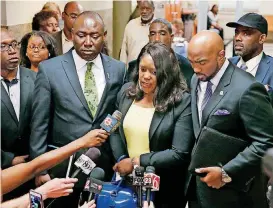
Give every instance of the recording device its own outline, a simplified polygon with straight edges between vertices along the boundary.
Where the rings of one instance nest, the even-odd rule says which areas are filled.
[[[99,194],[101,191],[103,183],[102,180],[104,179],[105,175],[105,174],[104,170],[98,167],[95,167],[92,171],[89,177],[86,181],[84,188],[80,196],[79,201],[79,206],[82,206],[85,202],[89,202],[90,201],[94,198],[95,194]]]
[[[137,187],[136,188],[138,198],[137,202],[138,202],[137,206],[141,208],[142,206],[142,189],[144,177],[144,171],[145,171],[144,167],[139,166],[134,169],[133,185]]]
[[[111,133],[115,131],[121,123],[120,122],[122,115],[122,113],[120,111],[116,110],[112,115],[108,114],[106,118],[104,120],[100,125],[106,132]]]
[[[35,190],[31,190],[29,191],[30,203],[30,208],[44,208],[44,204],[43,202],[42,195],[40,193],[33,191]]]
[[[148,205],[150,205],[151,193],[151,191],[158,191],[159,189],[160,181],[160,177],[155,174],[155,168],[152,166],[147,166],[146,168],[146,172],[144,174],[144,179],[143,183],[147,190],[146,193]]]
[[[92,170],[93,170],[96,165],[95,163],[98,158],[99,158],[101,154],[99,149],[95,148],[90,148],[86,153],[81,155],[76,161],[74,164],[77,168],[72,174],[71,178],[75,178],[81,172],[86,173],[84,174],[89,175]]]

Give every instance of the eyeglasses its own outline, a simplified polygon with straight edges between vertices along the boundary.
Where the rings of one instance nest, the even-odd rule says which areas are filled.
[[[13,47],[11,48],[16,49],[20,47],[20,42],[14,41],[13,42],[8,44],[4,43],[1,43],[1,51],[4,52],[2,51],[6,51],[10,50],[10,47]]]
[[[39,45],[37,46],[33,45],[29,45],[31,46],[26,46],[31,50],[35,50],[37,48],[40,52],[40,50],[44,50],[48,48],[44,45]]]
[[[78,15],[74,13],[68,14],[65,12],[64,13],[72,19],[76,19],[78,16]]]

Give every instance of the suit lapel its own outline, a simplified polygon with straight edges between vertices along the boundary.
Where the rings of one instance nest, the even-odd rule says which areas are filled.
[[[11,116],[16,123],[19,124],[19,122],[16,115],[14,108],[7,92],[5,88],[1,82],[1,99],[4,104],[7,108],[9,112],[11,115]]]
[[[264,53],[263,54],[263,55],[258,67],[255,77],[257,81],[261,83],[265,84],[267,83],[263,83],[265,76],[266,78],[266,74],[267,74],[270,67],[270,61]]]
[[[149,131],[149,137],[150,141],[152,139],[155,132],[157,128],[161,122],[165,115],[165,113],[162,113],[155,111],[152,119]]]
[[[192,79],[191,94],[192,98],[191,103],[193,126],[194,130],[195,138],[197,138],[200,131],[200,125],[198,112],[197,101],[197,95],[198,79],[195,74]]]
[[[75,93],[90,116],[93,119],[92,115],[90,111],[86,100],[81,87],[78,76],[76,70],[76,68],[72,54],[72,50],[69,51],[71,52],[66,53],[65,56],[64,60],[62,62],[63,67],[66,74],[73,89]]]
[[[29,97],[31,87],[30,86],[29,79],[29,75],[25,74],[24,68],[20,67],[20,107],[19,124],[20,126],[24,123],[23,118],[25,118],[25,116],[24,115],[27,108],[28,97]]]
[[[204,109],[203,108],[202,117],[201,128],[204,126],[209,116],[212,111],[222,99],[225,95],[228,90],[228,87],[226,87],[230,84],[233,72],[234,72],[234,66],[231,65],[233,64],[229,64],[219,83],[214,92],[212,96],[209,100]]]
[[[240,57],[241,56],[236,56],[229,59],[229,61],[235,65],[237,65],[238,61],[239,63]]]
[[[113,78],[115,75],[111,69],[111,67],[110,62],[108,57],[102,54],[101,53],[101,57],[104,70],[105,77],[106,83],[102,96],[97,109],[96,114],[94,118],[95,121],[99,116],[99,115],[103,113],[105,111],[102,108],[106,106],[104,104],[107,97],[107,93],[109,92]]]

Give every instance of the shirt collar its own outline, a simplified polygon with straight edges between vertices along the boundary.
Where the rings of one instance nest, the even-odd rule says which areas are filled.
[[[19,82],[20,78],[20,67],[18,66],[16,77],[15,80],[16,78]],[[1,81],[4,80],[4,79],[1,75]]]
[[[263,50],[260,54],[254,57],[246,62],[243,61],[242,56],[240,59],[241,65],[239,67],[244,63],[245,63],[248,68],[249,69],[251,70],[252,69],[259,64],[261,60],[263,55]]]
[[[73,42],[69,40],[68,40],[64,33],[64,31],[63,29],[61,33],[62,37],[62,41],[63,43],[68,42]]]
[[[75,50],[74,48],[72,51],[72,55],[74,59],[75,65],[77,70],[79,70],[86,65],[88,61],[85,60],[80,57]],[[96,67],[100,69],[103,69],[102,59],[101,58],[100,53],[96,58],[89,62],[93,62]]]
[[[141,26],[150,26],[151,23],[156,19],[154,14],[153,17],[151,21],[145,24],[143,22],[142,24],[141,17],[140,15],[139,20]]]

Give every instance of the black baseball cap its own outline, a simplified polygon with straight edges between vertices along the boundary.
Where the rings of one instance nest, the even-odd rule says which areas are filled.
[[[268,30],[268,25],[267,21],[263,16],[256,13],[248,13],[244,15],[236,22],[230,22],[226,24],[226,26],[235,28],[235,27],[239,26],[243,26],[253,28],[259,30],[262,34],[266,34],[267,36]]]

